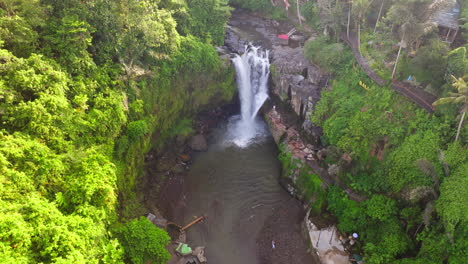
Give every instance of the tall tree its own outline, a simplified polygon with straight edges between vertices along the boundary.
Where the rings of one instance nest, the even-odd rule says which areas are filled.
[[[342,25],[344,25],[343,14],[343,10],[344,6],[342,2],[338,0],[317,0],[317,6],[320,11],[320,22],[324,29],[325,33],[328,33],[331,28],[336,36],[337,40],[339,39],[339,33],[340,35]]]
[[[376,32],[377,28],[382,12],[385,2],[385,0],[380,0],[382,1],[380,6],[379,11],[376,22],[374,28],[374,33]]]
[[[415,43],[419,42],[420,38],[436,29],[437,25],[431,21],[433,15],[447,4],[451,0],[440,0],[433,2],[433,0],[398,0],[390,9],[388,13],[387,19],[393,26],[398,28],[399,38],[399,51],[394,66],[392,77],[392,79],[395,75],[402,48],[412,48]]]
[[[360,43],[361,28],[361,24],[363,20],[365,17],[366,12],[369,8],[373,0],[354,0],[352,3],[352,10],[351,10],[354,16],[357,27],[358,47],[359,52],[361,52]]]
[[[456,135],[455,140],[456,142],[459,138],[460,132],[463,125],[464,120],[466,112],[468,108],[468,85],[465,79],[468,79],[468,75],[465,75],[464,78],[457,78],[452,76],[453,81],[452,85],[457,89],[457,92],[451,93],[449,97],[441,98],[434,103],[434,105],[449,104],[462,104],[460,110],[461,116]]]

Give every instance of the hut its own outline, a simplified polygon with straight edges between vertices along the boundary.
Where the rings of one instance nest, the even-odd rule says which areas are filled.
[[[459,25],[458,21],[460,14],[460,5],[457,0],[450,0],[447,2],[439,0],[435,0],[433,4],[434,6],[441,2],[444,2],[444,6],[438,11],[433,15],[432,22],[436,23],[439,29],[439,33],[443,41],[451,43],[455,40],[459,30]]]

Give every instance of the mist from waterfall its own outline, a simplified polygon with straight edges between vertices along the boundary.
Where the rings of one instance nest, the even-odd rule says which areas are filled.
[[[230,129],[230,134],[228,140],[240,147],[245,147],[252,143],[256,138],[260,138],[266,134],[266,128],[264,122],[257,119],[257,113],[268,98],[268,80],[270,72],[270,66],[268,50],[264,50],[260,47],[248,45],[242,55],[237,55],[232,59],[236,72],[236,79],[238,88],[241,107],[241,115],[233,118],[229,123]]]

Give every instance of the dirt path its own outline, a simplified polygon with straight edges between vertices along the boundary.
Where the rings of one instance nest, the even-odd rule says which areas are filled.
[[[427,111],[427,112],[431,113],[435,110],[432,104],[436,99],[436,97],[417,87],[408,83],[398,81],[394,79],[391,84],[391,88],[408,98]],[[381,86],[384,86],[387,82],[377,75],[370,67],[366,59],[359,53],[358,48],[359,43],[355,32],[350,32],[349,39],[345,32],[342,32],[340,37],[344,41],[351,47],[354,56],[363,70],[371,79]]]

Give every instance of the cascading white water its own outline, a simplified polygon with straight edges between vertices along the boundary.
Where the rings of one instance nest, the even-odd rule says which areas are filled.
[[[253,121],[259,110],[268,97],[268,79],[270,71],[269,70],[270,65],[268,55],[268,50],[264,51],[258,47],[250,46],[246,46],[244,54],[241,56],[238,55],[232,60],[236,69],[239,94],[241,106],[241,116],[243,121]]]
[[[268,50],[264,50],[259,47],[250,45],[246,46],[244,54],[240,56],[236,55],[232,60],[236,71],[238,88],[241,107],[241,116],[233,118],[229,124],[231,127],[228,141],[234,142],[238,147],[245,147],[249,145],[253,139],[265,134],[266,132],[264,123],[256,119],[257,113],[268,98],[268,80],[270,71],[269,68],[270,67]]]

